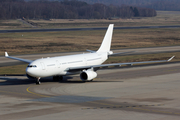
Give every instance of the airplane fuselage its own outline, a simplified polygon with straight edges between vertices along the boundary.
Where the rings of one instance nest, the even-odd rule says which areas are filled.
[[[34,77],[47,77],[52,76],[67,75],[74,74],[71,72],[67,72],[68,68],[73,67],[79,67],[95,65],[99,65],[103,63],[103,62],[107,60],[107,53],[103,53],[105,52],[101,53],[88,53],[75,55],[63,56],[58,57],[46,58],[38,59],[29,64],[27,68],[26,69],[26,73],[31,76]]]

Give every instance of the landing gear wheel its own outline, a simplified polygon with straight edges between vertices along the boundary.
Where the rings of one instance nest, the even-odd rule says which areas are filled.
[[[53,81],[59,81],[59,76],[53,76]]]
[[[62,82],[63,82],[63,76],[59,76],[59,81]]]
[[[38,81],[37,80],[36,85],[40,85],[41,83],[42,82]]]
[[[92,79],[88,82],[92,82],[94,80]]]
[[[36,85],[40,85],[41,84],[40,80],[40,76],[38,79],[37,77]]]
[[[58,81],[57,76],[53,76],[53,81]]]

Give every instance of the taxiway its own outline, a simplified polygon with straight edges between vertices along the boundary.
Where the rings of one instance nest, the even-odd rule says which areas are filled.
[[[83,83],[77,75],[72,77],[66,77],[67,81],[61,82],[55,82],[50,78],[41,79],[42,83],[41,85],[35,85],[34,81],[28,79],[24,76],[0,76],[0,118],[6,120],[36,120],[34,119],[43,120],[47,120],[51,119],[56,120],[66,120],[70,119],[77,120],[97,120],[101,119],[106,120],[138,120],[142,119],[151,120],[167,120],[171,119],[175,120],[179,120],[180,114],[180,104],[179,106],[180,97],[179,93],[180,89],[180,63],[176,63],[172,64],[167,64],[137,67],[98,71],[98,77],[92,82]]]
[[[105,30],[108,28],[106,27],[97,27],[93,28],[66,28],[50,29],[30,29],[14,30],[0,30],[0,33],[12,33],[27,32],[48,32],[52,31],[50,32],[57,31],[77,31],[92,30]],[[171,25],[167,26],[140,26],[124,27],[116,27],[113,29],[144,29],[159,28],[179,28],[180,26],[178,25]],[[34,27],[33,25],[32,27]]]

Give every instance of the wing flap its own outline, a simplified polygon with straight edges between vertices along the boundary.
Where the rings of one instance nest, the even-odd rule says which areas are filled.
[[[85,50],[91,53],[95,53],[96,51],[86,49],[88,50]]]

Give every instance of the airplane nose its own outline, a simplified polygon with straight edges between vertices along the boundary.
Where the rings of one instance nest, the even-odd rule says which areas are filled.
[[[32,68],[28,68],[27,66],[26,71],[26,73],[31,76],[36,77],[35,74],[34,70]]]
[[[26,73],[29,74],[31,74],[31,70],[27,67],[26,69]]]

